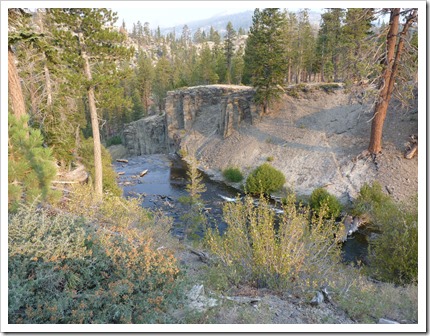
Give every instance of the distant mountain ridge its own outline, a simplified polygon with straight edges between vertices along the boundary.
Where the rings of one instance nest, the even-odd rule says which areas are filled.
[[[164,35],[175,31],[176,36],[180,35],[184,26],[187,25],[193,35],[199,28],[207,33],[209,32],[211,26],[223,36],[225,33],[228,22],[232,23],[234,29],[237,31],[241,28],[247,30],[251,27],[254,10],[247,10],[242,12],[230,14],[219,14],[207,19],[197,20],[167,28],[161,28],[160,31]],[[321,15],[320,11],[314,11],[310,10],[309,15],[310,23],[314,26],[319,26]],[[298,12],[298,9],[292,9],[288,11]]]
[[[233,28],[237,31],[241,27],[247,30],[252,24],[253,10],[249,10],[243,12],[225,15],[219,14],[207,19],[198,20],[167,28],[161,28],[161,33],[165,35],[174,31],[175,31],[176,35],[181,34],[184,25],[187,25],[193,35],[199,28],[200,28],[207,33],[209,32],[211,26],[222,35],[225,33],[227,25],[229,21],[233,24]]]

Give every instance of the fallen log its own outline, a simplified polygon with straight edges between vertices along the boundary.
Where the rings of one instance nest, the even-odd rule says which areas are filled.
[[[126,173],[124,172],[119,172],[116,174],[120,175],[124,175]]]
[[[128,163],[128,160],[124,159],[116,159],[117,162]]]
[[[148,170],[147,169],[145,170],[140,173],[140,177],[142,177],[148,173]]]
[[[191,248],[189,248],[190,252],[198,256],[203,263],[210,263],[210,261],[211,261],[209,256],[206,252],[195,250]]]
[[[73,170],[68,172],[61,172],[57,173],[57,175],[59,179],[57,180],[52,181],[52,183],[57,184],[66,184],[83,183],[87,181],[89,175],[87,171],[85,170],[85,166],[81,164],[78,164],[76,168],[76,169]]]

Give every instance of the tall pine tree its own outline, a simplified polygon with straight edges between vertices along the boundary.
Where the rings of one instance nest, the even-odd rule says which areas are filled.
[[[264,113],[268,112],[270,103],[278,99],[283,91],[282,87],[284,83],[287,64],[285,44],[286,38],[283,28],[285,21],[285,14],[278,9],[274,8],[262,9],[255,9],[253,17],[253,24],[246,44],[245,53],[245,71],[251,84],[256,88],[256,103],[262,105]]]
[[[94,158],[95,174],[94,183],[96,196],[101,199],[103,194],[103,184],[102,159],[98,112],[96,94],[108,92],[110,87],[116,87],[119,79],[117,61],[127,59],[131,56],[132,51],[120,45],[125,36],[112,28],[118,17],[111,10],[100,8],[62,8],[50,10],[53,18],[57,25],[56,33],[58,46],[62,47],[62,55],[75,72],[69,79],[71,85],[75,87],[81,87],[85,92],[89,108],[94,146]]]

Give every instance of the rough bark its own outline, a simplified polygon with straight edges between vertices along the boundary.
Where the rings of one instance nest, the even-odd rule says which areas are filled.
[[[85,50],[85,42],[82,33],[78,33],[81,50],[81,56],[84,61],[84,72],[89,84],[87,91],[89,107],[91,122],[93,137],[94,147],[94,163],[95,169],[94,184],[95,196],[101,200],[103,196],[102,179],[103,174],[102,171],[102,164],[101,145],[98,119],[94,88],[93,84],[91,84],[92,80],[92,75],[88,56]]]
[[[414,9],[408,18],[400,35],[398,43],[397,43],[399,24],[400,8],[395,8],[391,10],[390,21],[390,28],[387,37],[387,51],[386,64],[382,78],[382,87],[379,94],[378,100],[375,105],[374,116],[372,122],[370,141],[368,151],[371,154],[379,154],[382,150],[382,133],[388,107],[395,84],[396,75],[404,45],[404,40],[409,28],[416,18],[417,13]]]
[[[19,77],[17,69],[15,63],[15,58],[14,54],[10,48],[8,50],[8,92],[11,105],[14,114],[18,119],[27,114],[26,113],[25,104]]]

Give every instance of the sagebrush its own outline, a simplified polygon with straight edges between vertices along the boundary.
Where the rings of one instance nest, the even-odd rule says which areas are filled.
[[[181,295],[178,286],[179,269],[170,244],[169,230],[172,222],[159,214],[148,213],[141,208],[137,200],[128,201],[108,194],[103,203],[94,203],[91,188],[84,186],[74,188],[74,192],[82,196],[74,197],[67,206],[67,211],[54,214],[47,210],[23,207],[15,214],[9,216],[9,323],[165,323],[172,322],[168,310],[180,301]],[[81,211],[71,212],[77,209]]]

